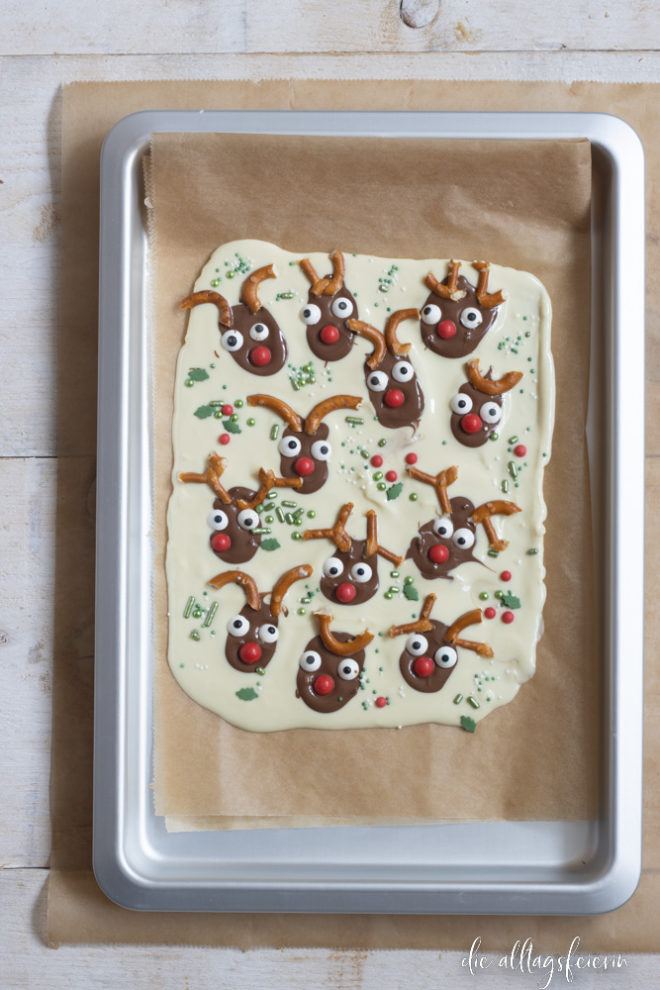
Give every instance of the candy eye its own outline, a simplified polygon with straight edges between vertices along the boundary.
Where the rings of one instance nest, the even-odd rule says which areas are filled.
[[[430,325],[436,324],[440,321],[442,314],[440,309],[437,305],[429,304],[422,309],[421,314],[421,318],[424,323]]]
[[[251,339],[258,341],[263,341],[269,336],[269,328],[263,323],[257,323],[251,327],[249,332]]]
[[[277,641],[279,633],[278,628],[272,624],[259,626],[258,633],[259,637],[264,643],[271,644]]]
[[[228,517],[225,512],[216,509],[209,514],[208,523],[211,529],[215,531],[222,531],[228,526]]]
[[[457,652],[452,646],[443,646],[436,651],[434,659],[437,666],[444,669],[448,669],[454,666],[457,661]]]
[[[428,642],[425,637],[419,634],[413,634],[406,640],[406,649],[412,656],[422,656],[428,651]]]
[[[230,619],[227,626],[228,633],[233,636],[238,637],[245,636],[249,631],[250,625],[247,619],[241,615],[236,615]]]
[[[322,661],[319,653],[312,650],[307,650],[302,656],[299,662],[299,665],[301,669],[307,672],[313,672],[319,669],[321,666]]]
[[[493,401],[490,401],[483,404],[480,409],[480,416],[487,424],[493,424],[498,423],[502,415],[502,407],[497,403]]]
[[[333,301],[331,308],[332,314],[339,318],[348,318],[352,313],[354,308],[352,303],[347,297],[339,297]]]
[[[385,390],[388,384],[388,377],[384,372],[378,371],[374,371],[369,374],[366,381],[367,386],[370,390],[379,392]]]
[[[359,675],[359,665],[353,658],[347,658],[340,661],[337,672],[339,676],[344,680],[353,680]]]
[[[463,326],[468,329],[473,329],[479,327],[483,321],[482,313],[478,309],[469,307],[463,310],[460,315],[460,321]]]
[[[393,365],[391,374],[396,381],[405,383],[411,381],[414,377],[414,370],[411,364],[406,361],[399,361]]]
[[[259,515],[255,510],[249,509],[245,509],[238,513],[237,520],[240,527],[249,532],[259,525]]]
[[[458,528],[453,535],[453,543],[461,549],[467,549],[473,546],[475,541],[475,534],[468,528]]]
[[[229,330],[221,338],[222,345],[227,351],[234,352],[240,350],[244,343],[243,336],[241,333],[235,330]]]
[[[460,415],[467,413],[471,410],[473,405],[472,400],[469,395],[459,392],[452,399],[450,404],[453,412]]]
[[[453,531],[453,524],[450,518],[446,516],[434,519],[433,530],[436,535],[442,538],[451,538]]]
[[[344,566],[341,560],[336,557],[331,557],[324,562],[323,569],[324,575],[331,578],[337,578],[344,572]]]
[[[301,314],[303,321],[306,325],[313,325],[317,323],[321,320],[321,310],[317,305],[309,303],[302,309]]]
[[[301,442],[297,437],[291,436],[284,436],[280,442],[279,447],[279,451],[282,456],[289,457],[297,456],[301,450]]]
[[[358,563],[351,568],[350,574],[354,581],[361,583],[366,583],[371,579],[373,571],[371,567],[365,563]]]
[[[313,458],[320,461],[328,461],[330,458],[332,450],[331,445],[325,441],[315,441],[311,447],[311,453]]]

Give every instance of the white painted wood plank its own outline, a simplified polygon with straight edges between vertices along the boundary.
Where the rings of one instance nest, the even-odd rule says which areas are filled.
[[[481,0],[441,0],[437,15],[422,28],[409,27],[401,17],[399,0],[337,0],[329,5],[326,0],[235,0],[228,2],[173,0],[166,4],[152,3],[135,4],[132,0],[101,0],[92,8],[83,0],[5,0],[3,22],[12,26],[12,30],[3,32],[1,54],[302,53],[457,51],[590,50],[647,50],[657,46],[658,3],[653,0],[611,0],[607,4],[575,3],[571,0],[529,0],[525,3],[509,0],[494,4]]]
[[[271,990],[430,990],[481,990],[533,990],[547,981],[537,972],[507,971],[496,966],[500,954],[484,952],[493,961],[490,967],[473,974],[463,964],[469,950],[446,952],[400,950],[363,952],[320,949],[258,949],[248,951],[168,946],[61,946],[56,952],[44,946],[46,870],[6,870],[0,873],[0,982],[4,989],[21,990],[34,987],[40,990],[91,990],[260,990],[267,987]],[[641,954],[625,956],[626,965],[617,971],[583,969],[575,972],[573,985],[580,990],[623,990],[626,986],[642,990],[657,990],[659,977],[658,956]],[[565,978],[556,972],[548,985],[552,988],[566,985]],[[520,937],[525,938],[525,918],[520,918]]]

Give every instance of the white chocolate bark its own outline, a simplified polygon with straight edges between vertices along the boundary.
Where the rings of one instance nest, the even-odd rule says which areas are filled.
[[[545,594],[543,556],[545,506],[542,495],[543,470],[549,460],[554,410],[554,379],[550,345],[551,308],[547,292],[533,275],[491,264],[488,291],[504,290],[506,298],[496,322],[472,353],[456,360],[439,356],[424,347],[417,320],[402,322],[397,338],[412,345],[405,359],[412,363],[425,397],[425,408],[416,435],[411,428],[386,429],[375,420],[362,369],[373,345],[359,336],[347,357],[326,366],[308,349],[301,311],[307,303],[310,284],[297,263],[301,258],[262,241],[242,240],[223,245],[214,254],[195,283],[195,292],[213,288],[235,306],[247,272],[273,263],[278,277],[259,284],[259,300],[277,319],[288,346],[287,365],[273,376],[261,377],[241,369],[221,345],[216,305],[206,304],[193,308],[177,365],[173,425],[173,490],[168,509],[167,575],[169,610],[169,663],[175,678],[190,697],[235,725],[257,732],[302,727],[334,729],[402,726],[430,722],[469,726],[511,699],[533,674]],[[483,526],[477,526],[474,561],[461,564],[447,578],[424,579],[410,558],[397,567],[379,557],[380,586],[373,599],[359,606],[329,601],[318,590],[323,565],[336,549],[328,539],[293,540],[292,533],[332,525],[343,503],[355,504],[346,528],[352,537],[365,539],[367,510],[377,510],[379,544],[403,557],[419,526],[442,514],[434,487],[409,478],[404,458],[409,451],[417,454],[417,467],[432,475],[455,464],[459,475],[448,496],[466,496],[477,506],[494,499],[513,500],[521,512],[493,518],[495,530],[509,545],[495,557]],[[257,488],[260,466],[281,473],[278,446],[285,424],[270,408],[250,408],[245,399],[256,392],[283,398],[302,418],[321,400],[339,394],[364,397],[359,410],[335,410],[325,418],[332,450],[329,481],[315,494],[300,495],[293,489],[277,489],[276,504],[291,500],[306,511],[301,527],[280,522],[273,509],[259,513],[279,549],[260,549],[246,564],[226,565],[210,549],[208,520],[215,496],[208,485],[181,482],[180,473],[204,471],[209,454],[216,452],[226,459],[222,485]],[[208,581],[225,570],[238,569],[254,577],[260,593],[268,593],[285,571],[297,564],[311,564],[314,574],[291,587],[285,600],[289,615],[280,615],[278,648],[263,674],[238,672],[225,660],[226,623],[246,605],[245,592],[235,583],[216,591]],[[457,662],[441,691],[423,694],[407,685],[398,665],[407,637],[388,637],[389,627],[414,621],[430,592],[438,596],[430,618],[449,625],[471,609],[495,608],[497,615],[463,631],[462,637],[488,644],[495,655],[489,659],[459,645]],[[333,615],[332,630],[357,635],[367,629],[373,633],[357,695],[336,712],[317,713],[296,696],[296,680],[302,651],[318,632],[315,610]],[[422,307],[429,291],[423,280],[430,270],[442,281],[448,271],[448,260],[404,260],[345,254],[345,284],[355,297],[359,319],[383,330],[390,311]],[[512,371],[522,372],[522,380],[505,395],[496,439],[471,449],[458,442],[450,430],[450,401],[466,379],[466,361],[477,358],[484,374],[492,364],[494,380]],[[202,408],[223,403],[233,404],[240,429],[225,446],[218,443],[228,417],[194,415]],[[396,471],[403,490],[394,500],[379,488],[369,459],[376,454],[383,457],[381,472]],[[311,361],[315,382],[294,389],[290,380]],[[307,255],[320,276],[332,269],[326,253]],[[476,285],[478,272],[464,261],[460,272]],[[189,369],[202,369],[209,377],[196,381]],[[204,625],[213,603],[218,603],[211,625]],[[520,443],[527,448],[523,457],[513,452]],[[499,579],[503,570],[512,572],[509,582]],[[500,591],[513,596],[503,601],[494,595]],[[243,270],[228,279],[243,258]],[[505,611],[513,613],[513,622],[503,621]]]

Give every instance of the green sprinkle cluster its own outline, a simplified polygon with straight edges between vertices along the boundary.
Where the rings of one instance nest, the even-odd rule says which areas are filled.
[[[398,279],[398,265],[393,264],[385,274],[380,276],[378,282],[378,288],[381,293],[388,293]]]
[[[288,364],[289,372],[289,381],[294,391],[298,391],[305,386],[316,384],[316,374],[313,362],[309,361],[303,365],[297,366],[291,363]]]

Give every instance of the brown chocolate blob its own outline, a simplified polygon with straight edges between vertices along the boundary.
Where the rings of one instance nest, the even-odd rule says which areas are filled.
[[[497,428],[501,420],[502,410],[502,395],[489,395],[476,389],[471,383],[464,383],[452,400],[452,409],[450,421],[451,430],[455,438],[466,447],[475,448],[483,445]],[[464,411],[455,412],[457,405],[464,404]],[[459,396],[467,396],[466,400],[461,400]]]
[[[378,589],[379,583],[377,561],[377,552],[367,557],[366,550],[367,540],[351,539],[350,550],[344,551],[336,548],[323,565],[323,575],[320,581],[320,588],[323,595],[334,603],[349,605],[360,605],[371,599]]]
[[[406,554],[406,559],[412,559],[422,576],[427,579],[440,578],[453,579],[448,575],[460,565],[469,561],[477,561],[472,552],[476,536],[476,527],[470,519],[475,507],[470,500],[460,495],[450,500],[452,514],[438,516],[421,526],[416,537],[412,539]]]
[[[255,673],[257,669],[264,669],[272,659],[276,649],[278,632],[278,617],[273,616],[268,605],[261,596],[259,609],[255,610],[248,604],[244,605],[240,612],[230,618],[227,627],[228,632],[225,648],[226,659],[233,668],[244,673]]]
[[[424,397],[412,364],[404,357],[398,357],[388,350],[377,367],[371,369],[365,361],[364,370],[369,397],[379,422],[382,426],[392,429],[410,426],[414,429],[418,424],[424,408]]]
[[[238,303],[231,308],[233,320],[231,328],[227,328],[219,324],[222,346],[244,370],[259,376],[269,376],[278,372],[285,364],[287,357],[287,348],[285,339],[277,322],[271,313],[263,305],[254,314],[246,304]]]
[[[316,357],[326,362],[336,361],[345,357],[353,346],[355,335],[346,325],[346,320],[357,317],[357,306],[354,298],[348,289],[342,287],[333,295],[315,295],[311,289],[308,294],[308,303],[303,309],[301,315],[306,325],[306,335],[308,345]]]
[[[213,503],[213,510],[209,518],[209,522],[213,531],[209,539],[211,550],[225,563],[233,564],[246,562],[254,556],[261,542],[261,535],[252,531],[260,526],[259,514],[253,509],[242,509],[236,504],[237,500],[252,500],[256,494],[255,490],[242,486],[234,486],[227,491],[233,501],[227,504],[217,497]],[[228,539],[229,545],[225,546]]]
[[[439,621],[431,620],[433,628],[428,631],[411,633],[406,640],[406,647],[399,658],[400,671],[407,684],[415,690],[425,693],[434,693],[442,689],[449,678],[456,664],[456,648],[447,642],[446,638],[449,627]]]
[[[328,462],[331,452],[331,447],[328,441],[329,426],[321,421],[312,437],[303,431],[297,433],[289,425],[285,429],[279,444],[280,459],[280,472],[283,478],[302,478],[303,485],[295,490],[295,494],[312,494],[319,490],[325,483],[328,477]]]
[[[420,308],[420,329],[424,344],[436,354],[449,358],[460,358],[472,352],[495,323],[501,304],[490,307],[482,306],[476,295],[476,288],[464,276],[459,275],[457,281],[457,291],[466,293],[463,298],[456,300],[441,297],[432,291]],[[450,277],[443,279],[442,284],[447,285]],[[440,315],[431,307],[437,307]]]
[[[331,713],[342,708],[355,697],[360,688],[360,678],[365,660],[365,650],[358,650],[349,658],[338,656],[328,651],[320,636],[316,636],[308,642],[303,652],[303,657],[312,652],[316,653],[320,659],[320,665],[315,671],[309,671],[300,666],[298,670],[296,697],[300,697],[308,707],[322,714]],[[333,634],[340,643],[349,642],[354,637],[347,633],[338,632]],[[330,688],[326,693],[321,693],[321,689]],[[319,677],[327,680],[318,681]],[[356,675],[354,663],[358,670]]]

